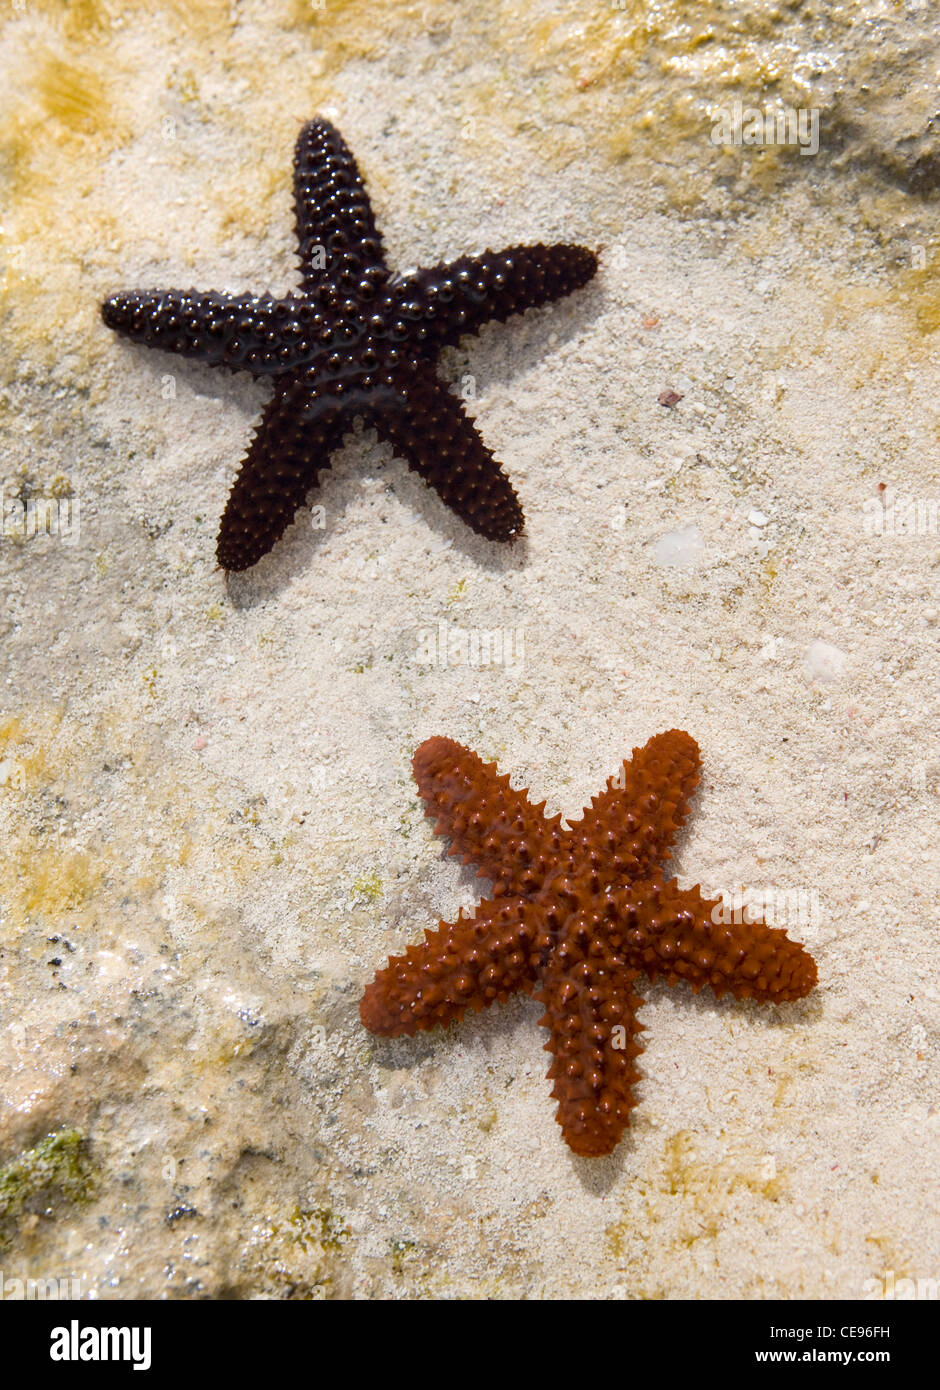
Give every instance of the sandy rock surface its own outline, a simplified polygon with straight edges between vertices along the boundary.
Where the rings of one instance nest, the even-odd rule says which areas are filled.
[[[5,1278],[77,1279],[89,1297],[881,1297],[892,1280],[938,1276],[938,734],[940,339],[936,26],[928,4],[475,3],[155,3],[143,14],[114,0],[22,0],[2,20],[0,295],[0,571],[0,1267]],[[630,1131],[610,1159],[575,1159],[554,1123],[538,1004],[520,997],[452,1030],[389,1043],[362,1030],[357,1001],[378,965],[488,890],[435,839],[409,775],[413,748],[434,733],[469,744],[555,810],[574,816],[636,745],[673,726],[701,743],[705,775],[674,865],[681,884],[774,905],[818,959],[820,986],[802,1003],[766,1008],[656,986],[645,989],[643,1077]],[[214,561],[216,523],[268,386],[126,344],[103,328],[97,306],[113,289],[165,285],[282,292],[294,284],[290,159],[299,123],[317,113],[333,118],[358,156],[394,266],[405,268],[513,242],[570,239],[599,249],[602,270],[583,292],[468,339],[441,364],[519,491],[528,531],[512,548],[479,541],[368,431],[351,436],[327,478],[277,549],[246,576],[226,581]],[[505,659],[489,666],[419,660],[442,623],[450,633],[501,632]],[[735,102],[745,111],[805,114],[802,144],[734,143]],[[41,500],[57,534],[26,534]]]

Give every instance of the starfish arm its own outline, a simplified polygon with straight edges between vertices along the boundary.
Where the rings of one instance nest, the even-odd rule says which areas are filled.
[[[690,799],[699,781],[700,755],[696,741],[683,731],[673,729],[651,738],[642,749],[635,749],[631,760],[624,762],[621,774],[608,780],[607,789],[594,799],[579,821],[571,822],[571,838],[588,855],[592,863],[614,876],[648,877],[657,861],[670,858],[669,847],[688,815]]]
[[[437,378],[433,368],[412,364],[412,369],[398,376],[398,392],[394,403],[367,416],[381,437],[387,441],[415,472],[437,491],[444,503],[477,533],[491,540],[508,541],[523,531],[524,517],[515,492],[491,451],[486,447],[471,420],[466,415],[461,401]]]
[[[388,286],[393,302],[405,320],[421,321],[427,340],[441,347],[456,344],[463,335],[477,332],[490,319],[502,321],[519,312],[556,300],[584,286],[597,272],[597,259],[593,251],[575,244],[540,244],[515,246],[496,252],[488,250],[476,257],[464,256],[445,264],[412,272]]]
[[[611,895],[607,905],[608,918],[613,921],[609,937],[611,944],[623,952],[630,965],[646,972],[651,980],[662,976],[671,986],[685,980],[696,993],[707,984],[719,998],[728,991],[738,999],[754,998],[760,1002],[786,1002],[807,996],[818,980],[814,958],[782,929],[746,922],[729,924],[722,921],[718,901],[703,898],[698,886],[680,891],[675,880],[665,883],[656,879],[634,884]]]
[[[559,1101],[556,1117],[568,1146],[580,1156],[600,1156],[612,1152],[629,1120],[629,1112],[635,1103],[631,1089],[640,1076],[633,1062],[643,1049],[636,1036],[643,1030],[634,1015],[641,1001],[631,990],[638,973],[596,928],[595,915],[588,911],[571,915],[542,973],[541,987],[534,997],[546,1007],[540,1022],[551,1033],[544,1049],[554,1056],[547,1075],[555,1083],[551,1095]]]
[[[504,1002],[515,990],[531,991],[541,959],[551,942],[539,920],[541,911],[524,898],[483,901],[470,919],[460,915],[457,921],[426,932],[426,942],[408,947],[403,957],[390,957],[388,967],[378,972],[364,993],[360,1006],[361,1021],[369,1031],[386,1036],[400,1036],[461,1020],[469,1007],[478,1012],[496,1001]]]
[[[376,227],[368,195],[354,158],[338,131],[328,122],[319,118],[304,125],[297,140],[294,159],[294,192],[297,235],[304,290],[311,292],[328,280],[334,289],[362,292],[364,283],[370,296],[377,283],[387,278],[381,236]]]
[[[275,393],[265,410],[233,484],[220,525],[217,543],[217,561],[226,571],[244,571],[270,551],[291,522],[322,470],[329,466],[331,453],[341,445],[348,422],[337,408],[316,398],[315,390],[304,381],[289,383],[276,381]]]
[[[537,893],[555,867],[564,840],[559,814],[549,819],[542,815],[544,803],[534,806],[524,792],[511,789],[509,775],[498,775],[496,763],[484,763],[477,754],[452,740],[434,736],[418,746],[413,759],[413,773],[428,816],[436,820],[435,833],[448,836],[453,841],[449,853],[478,864],[478,875],[494,880],[496,897]]]
[[[275,339],[292,307],[291,300],[279,301],[272,296],[237,296],[195,290],[128,290],[111,295],[101,306],[104,324],[134,341],[215,365],[243,368],[258,374],[281,372],[299,357],[295,347],[275,346]]]

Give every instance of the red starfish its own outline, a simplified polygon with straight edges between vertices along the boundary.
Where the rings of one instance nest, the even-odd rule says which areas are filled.
[[[649,740],[567,831],[559,814],[549,819],[489,763],[454,741],[436,737],[421,744],[413,760],[414,775],[428,814],[437,816],[436,832],[452,838],[451,854],[459,853],[495,882],[493,898],[482,902],[471,918],[441,924],[376,975],[360,1002],[361,1021],[372,1032],[395,1037],[459,1020],[470,1006],[477,1011],[521,988],[546,1006],[540,1023],[550,1030],[552,1095],[560,1102],[556,1116],[571,1150],[586,1157],[611,1153],[628,1123],[640,1047],[635,1010],[643,1002],[631,990],[641,972],[672,984],[687,980],[695,993],[707,984],[716,994],[778,1002],[803,998],[817,982],[816,964],[806,950],[780,930],[749,922],[731,925],[713,920],[714,902],[663,878],[656,861],[666,860],[699,779],[700,753],[689,734],[672,729]]]

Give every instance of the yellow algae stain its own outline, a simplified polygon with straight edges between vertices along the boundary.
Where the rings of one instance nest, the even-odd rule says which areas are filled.
[[[95,904],[118,865],[111,855],[105,858],[101,851],[76,843],[71,808],[72,800],[85,797],[91,783],[96,747],[101,747],[85,731],[69,726],[56,712],[29,716],[10,715],[0,720],[0,813],[4,826],[4,874],[0,892],[5,904],[8,930],[20,931],[38,920],[50,925],[63,915]]]
[[[28,0],[28,4],[24,7],[31,16],[39,16],[54,26],[59,34],[70,41],[86,40],[110,32],[115,13],[121,13],[123,8],[105,0],[68,0],[68,4],[60,0]]]
[[[409,34],[428,30],[435,14],[439,13],[442,19],[448,7],[441,4],[432,8],[426,3],[396,3],[392,0],[313,0],[291,0],[288,9],[288,21],[314,39],[322,61],[315,75],[320,76],[337,72],[350,59],[374,56],[377,40],[395,36],[400,40]]]
[[[124,21],[128,8],[118,0],[27,0],[26,8],[30,16],[39,18],[59,36],[72,42],[88,42],[109,38],[116,26]],[[230,0],[201,0],[197,6],[189,0],[162,0],[147,7],[151,16],[164,26],[168,34],[184,34],[203,39],[214,36],[221,30],[229,31],[235,26],[236,18]]]
[[[583,6],[564,4],[532,27],[532,36],[535,40],[533,61],[556,69],[563,68],[567,79],[582,89],[632,74],[636,65],[636,59],[658,36],[659,25],[656,20],[676,21],[675,6],[664,5],[653,12],[643,0],[624,1],[624,6],[605,5],[586,12]]]
[[[56,120],[66,131],[84,134],[94,134],[112,118],[102,78],[91,64],[70,62],[51,52],[44,57],[33,76],[31,85],[41,104],[44,116]]]
[[[758,573],[758,581],[765,593],[769,593],[778,575],[778,564],[772,554],[768,554],[764,559]]]
[[[722,14],[686,0],[628,0],[586,8],[576,0],[567,0],[534,25],[523,21],[515,6],[504,5],[502,11],[510,37],[506,46],[517,63],[524,50],[524,68],[548,74],[546,98],[556,104],[561,101],[563,114],[577,116],[582,135],[607,159],[614,162],[641,151],[659,161],[671,162],[681,144],[694,140],[700,156],[713,157],[716,152],[709,144],[714,104],[735,92],[762,103],[766,92],[785,99],[798,95],[789,81],[792,39],[780,15],[761,23],[751,14],[745,27],[732,12]],[[758,184],[774,184],[781,168],[777,151],[751,169]],[[677,197],[689,197],[689,191],[676,188]]]
[[[916,307],[915,318],[918,327],[923,334],[930,334],[940,329],[940,285],[934,287],[932,294],[924,296]]]
[[[0,721],[0,749],[4,748],[8,742],[20,742],[24,736],[24,727],[20,718],[16,716],[1,716]]]
[[[19,790],[35,788],[51,777],[51,764],[46,750],[58,727],[58,718],[47,721],[43,727],[30,726],[19,716],[2,716],[0,720],[0,761],[4,766],[4,784]]]
[[[88,854],[63,851],[53,843],[31,856],[27,865],[21,865],[17,874],[21,887],[19,907],[26,918],[50,921],[91,901],[102,884],[103,875]]]
[[[865,1245],[872,1247],[875,1266],[872,1272],[873,1277],[864,1281],[863,1289],[867,1297],[892,1298],[937,1297],[940,1280],[919,1278],[918,1263],[909,1248],[899,1246],[896,1233],[875,1231],[863,1237]],[[929,1286],[923,1294],[918,1291],[925,1286]]]
[[[58,51],[33,44],[21,54],[23,69],[19,94],[10,98],[0,121],[0,159],[12,193],[29,202],[52,188],[58,199],[74,196],[76,171],[82,169],[73,141],[92,141],[100,145],[114,146],[121,135],[98,64],[88,59],[71,60]]]
[[[219,227],[223,233],[230,234],[234,231],[252,238],[261,237],[277,206],[277,200],[286,188],[290,179],[287,158],[281,166],[273,160],[259,169],[247,171],[236,171],[223,188],[220,184],[214,190],[213,201],[219,208]]]
[[[628,80],[637,76],[641,59],[647,62],[649,76],[656,79],[659,109],[676,111],[677,93],[681,117],[683,92],[667,79],[675,78],[689,95],[697,88],[710,95],[731,89],[745,91],[755,99],[789,84],[788,96],[797,94],[791,78],[793,37],[782,11],[762,16],[752,10],[744,24],[730,6],[723,14],[694,0],[619,0],[587,9],[577,0],[564,0],[536,25],[525,22],[516,5],[503,4],[504,19],[528,38],[534,62],[547,61],[581,89],[615,84],[626,90]],[[642,101],[655,94],[647,83],[634,81],[633,86]]]
[[[731,1148],[725,1157],[710,1161],[701,1159],[697,1154],[694,1135],[687,1131],[680,1131],[665,1142],[662,1190],[690,1198],[701,1210],[707,1205],[718,1206],[723,1198],[743,1188],[773,1202],[779,1199],[785,1189],[784,1178],[778,1174],[774,1155],[742,1152]]]
[[[15,335],[45,360],[54,359],[60,349],[57,332],[75,311],[77,259],[86,246],[100,246],[114,227],[111,210],[97,207],[96,174],[104,150],[126,137],[126,129],[113,108],[108,89],[114,75],[109,73],[107,86],[99,64],[85,57],[74,58],[35,39],[17,55],[20,72],[0,115],[0,165],[8,211],[2,231],[4,272],[0,280],[0,302],[18,312],[14,321]]]
[[[679,1199],[681,1203],[676,1245],[687,1250],[702,1240],[715,1239],[730,1220],[727,1210],[730,1199],[741,1193],[748,1193],[763,1201],[776,1202],[789,1188],[787,1176],[779,1172],[774,1154],[756,1152],[751,1144],[729,1144],[723,1156],[716,1159],[705,1159],[697,1152],[695,1135],[688,1131],[681,1131],[665,1140],[660,1166],[653,1176],[647,1200],[650,1221],[654,1223],[662,1214],[661,1199]],[[637,1249],[636,1218],[632,1215],[607,1227],[605,1237],[614,1257],[619,1260],[628,1259]]]
[[[230,0],[201,0],[197,6],[190,0],[162,0],[161,5],[152,8],[151,12],[161,23],[174,26],[173,32],[181,34],[200,46],[234,31],[238,22],[238,6],[231,5]]]
[[[937,344],[931,335],[940,327],[940,248],[919,269],[890,270],[872,282],[851,281],[817,271],[812,280],[813,297],[819,306],[819,334],[806,348],[823,352],[829,333],[851,333],[853,341],[852,374],[846,381],[856,389],[866,389],[873,381],[889,377],[910,362],[912,355],[932,354]],[[794,296],[807,296],[807,282],[804,275],[790,281]],[[786,368],[786,349],[778,356],[768,355],[767,366]]]
[[[916,328],[920,335],[927,337],[940,329],[940,245],[934,244],[929,247],[913,247],[913,266],[902,274],[900,281],[900,289],[910,296],[909,302]]]
[[[124,6],[87,0],[67,5],[61,0],[31,0],[23,15],[15,11],[0,28],[11,79],[0,116],[0,176],[4,181],[8,215],[4,217],[0,298],[13,312],[14,337],[42,360],[56,356],[55,332],[74,315],[76,264],[95,265],[117,232],[117,220],[99,173],[108,153],[126,143],[134,131],[156,118],[134,82],[134,47],[123,24]],[[142,19],[157,40],[162,30],[175,46],[186,48],[197,37],[205,53],[220,24],[231,29],[231,7],[226,3],[190,4],[166,3]]]
[[[57,789],[61,784],[63,763],[73,752],[62,732],[61,719],[55,715],[31,722],[24,717],[10,716],[0,721],[0,812],[9,817],[5,846],[5,870],[2,893],[8,907],[8,925],[16,930],[38,919],[48,923],[91,902],[105,877],[92,855],[67,843],[54,822],[62,801]],[[52,807],[51,820],[44,812]]]

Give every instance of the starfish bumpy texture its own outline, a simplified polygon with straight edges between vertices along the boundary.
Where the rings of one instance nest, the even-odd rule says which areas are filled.
[[[389,270],[368,197],[354,159],[338,132],[327,121],[315,120],[302,127],[294,155],[294,193],[302,288],[281,299],[184,290],[127,291],[112,295],[101,308],[105,323],[133,340],[215,364],[273,377],[274,392],[241,466],[221,522],[216,557],[225,571],[247,570],[275,545],[359,414],[469,526],[486,538],[506,542],[521,532],[525,520],[515,492],[458,400],[439,379],[434,368],[440,351],[481,326],[564,296],[592,279],[598,265],[593,251],[570,244],[516,246],[397,276]]]
[[[415,751],[414,775],[428,815],[437,818],[436,833],[451,837],[452,849],[494,881],[494,898],[483,901],[471,917],[426,932],[426,941],[391,959],[364,993],[360,1008],[362,1022],[371,1032],[395,1037],[460,1020],[469,1007],[478,1011],[518,990],[531,994],[546,1008],[540,1023],[549,1029],[550,1077],[563,1136],[576,1155],[597,1156],[612,1152],[628,1123],[640,1044],[633,983],[641,973],[668,981],[765,1002],[796,1000],[811,991],[818,978],[814,959],[782,930],[747,922],[732,925],[712,919],[716,903],[664,879],[657,861],[666,860],[699,779],[700,751],[688,733],[672,729],[651,739],[566,831],[559,815],[549,819],[491,765],[455,741],[429,738]]]

